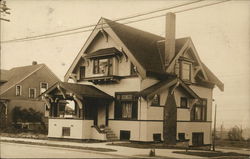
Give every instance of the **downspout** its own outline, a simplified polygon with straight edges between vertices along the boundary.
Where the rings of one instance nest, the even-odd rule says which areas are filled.
[[[140,120],[139,123],[139,142],[141,139],[141,122]],[[139,119],[141,120],[141,96],[140,99],[140,118]]]

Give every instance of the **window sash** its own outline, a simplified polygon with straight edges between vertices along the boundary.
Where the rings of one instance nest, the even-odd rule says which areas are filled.
[[[32,99],[36,98],[36,89],[34,88],[29,88],[29,98],[34,98]]]
[[[22,86],[20,85],[16,85],[16,96],[21,96],[22,94]]]
[[[48,88],[48,83],[44,82],[41,82],[40,85],[40,94],[41,94],[47,90]]]
[[[207,119],[207,100],[205,99],[201,99],[203,100],[195,104],[191,112],[192,112],[191,116],[191,120],[196,121],[206,121]]]
[[[191,81],[191,75],[192,63],[184,61],[182,61],[181,64],[181,76],[182,80]]]

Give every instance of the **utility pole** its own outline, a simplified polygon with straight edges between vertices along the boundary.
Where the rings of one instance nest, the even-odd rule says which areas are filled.
[[[217,104],[215,104],[215,109],[214,122],[214,131],[213,135],[214,133],[213,138],[213,151],[215,151],[215,145],[216,131],[216,116],[217,108]]]

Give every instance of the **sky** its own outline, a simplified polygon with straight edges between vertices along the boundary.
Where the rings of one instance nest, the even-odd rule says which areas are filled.
[[[244,127],[249,127],[250,119],[250,22],[250,1],[243,1],[235,0],[211,6],[176,14],[176,38],[187,37],[191,37],[201,59],[225,85],[225,91],[221,92],[218,88],[214,88],[214,104],[217,104],[217,124],[219,127],[222,123],[226,129],[235,125]],[[4,18],[10,19],[10,22],[1,21],[1,41],[9,40],[69,29],[97,23],[100,18],[104,17],[112,20],[118,18],[125,17],[158,9],[165,8],[178,4],[186,3],[188,1],[174,0],[115,0],[108,0],[104,1],[98,0],[45,0],[41,1],[37,0],[7,0],[7,5],[11,10],[11,15],[6,15]],[[8,43],[1,43],[1,69],[9,69],[20,66],[29,65],[34,61],[45,64],[62,80],[66,72],[86,40],[90,34],[90,31],[71,35],[39,40]],[[159,17],[154,19],[128,24],[130,26],[159,35],[165,36],[165,17]],[[172,12],[196,6],[218,1],[220,0],[210,0],[191,5],[157,13],[151,15],[160,15],[172,11]]]

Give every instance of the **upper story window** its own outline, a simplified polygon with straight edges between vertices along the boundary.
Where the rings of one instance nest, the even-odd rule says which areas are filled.
[[[22,92],[22,86],[20,85],[16,85],[16,96],[21,96]]]
[[[118,119],[137,119],[138,110],[138,99],[133,93],[129,93],[129,92],[127,93],[116,93],[116,97],[115,112],[115,118]]]
[[[134,66],[131,62],[130,71],[130,75],[137,75],[137,74],[136,71],[137,73],[136,66]]]
[[[106,58],[104,59],[94,59],[93,62],[93,74],[99,74],[108,75],[112,75],[113,73],[113,58]]]
[[[29,88],[29,98],[33,98],[33,100],[36,96],[36,89],[34,88]]]
[[[152,100],[152,101],[151,105],[154,106],[160,106],[160,95],[159,94],[155,94]]]
[[[40,94],[41,94],[47,90],[48,88],[48,83],[44,82],[41,82],[40,85]]]
[[[202,100],[197,102],[193,107],[191,113],[191,120],[194,121],[206,121],[207,119],[206,120],[207,114],[206,116],[207,112],[207,99],[202,99]]]
[[[80,66],[79,75],[80,73],[80,79],[84,79],[85,77],[85,66]]]
[[[183,108],[187,108],[188,106],[188,99],[185,97],[181,97],[180,100],[180,107]]]
[[[182,61],[181,64],[181,71],[180,76],[181,74],[181,79],[185,81],[190,81],[190,83],[192,78],[191,73],[192,67],[192,63],[187,61]]]

